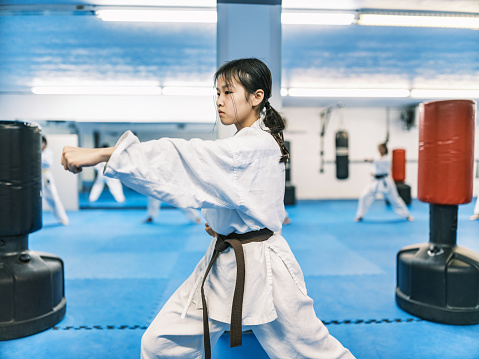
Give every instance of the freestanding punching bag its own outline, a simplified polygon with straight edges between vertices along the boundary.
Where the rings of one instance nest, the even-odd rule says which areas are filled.
[[[336,132],[335,140],[336,150],[336,179],[347,179],[349,176],[349,139],[348,132],[344,130],[340,130]]]
[[[405,183],[406,173],[406,149],[394,149],[392,152],[392,177],[395,182],[396,187],[399,195],[402,198],[406,205],[409,205],[411,202],[411,187]]]
[[[418,193],[418,199],[430,204],[430,228],[429,243],[413,245],[401,249],[397,256],[397,276],[396,299],[398,305],[404,310],[423,319],[448,324],[462,325],[479,323],[479,254],[460,246],[456,245],[458,204],[470,203],[472,198],[473,178],[475,102],[468,100],[450,100],[424,103],[420,105],[419,122]]]
[[[48,329],[64,317],[66,309],[66,301],[64,295],[64,270],[62,259],[49,254],[28,250],[28,234],[41,229],[42,225],[41,172],[41,130],[38,125],[15,121],[0,121],[0,193],[0,340],[8,340],[24,337]]]

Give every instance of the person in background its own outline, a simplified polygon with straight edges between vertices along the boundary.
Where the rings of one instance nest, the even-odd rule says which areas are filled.
[[[143,223],[152,223],[155,217],[157,217],[159,212],[161,208],[161,201],[151,197],[148,197],[147,206],[147,219]],[[198,224],[202,222],[202,221],[196,209],[191,208],[180,208],[191,222]]]
[[[105,182],[114,198],[117,202],[121,203],[125,202],[125,197],[123,192],[123,188],[121,183],[118,179],[105,177],[104,175],[105,161],[94,166],[97,173],[97,176],[92,187],[89,197],[89,202],[96,202],[103,191]],[[103,145],[103,149],[109,147],[108,145]]]
[[[66,226],[69,225],[69,219],[67,215],[58,193],[53,175],[51,169],[52,162],[53,158],[53,154],[47,147],[47,140],[45,136],[42,136],[42,152],[41,156],[42,162],[42,194],[53,213],[59,223]]]
[[[355,221],[362,221],[376,197],[376,193],[381,193],[384,197],[391,205],[393,209],[399,216],[404,217],[409,221],[413,221],[414,219],[410,214],[408,209],[405,203],[399,195],[395,184],[390,174],[391,168],[391,161],[388,155],[388,149],[385,143],[378,144],[378,151],[380,155],[378,160],[367,159],[364,161],[373,163],[374,167],[373,178],[370,184],[367,185],[360,195]]]
[[[470,218],[471,221],[478,220],[479,218],[479,195],[478,198],[477,197],[475,206],[474,210],[474,213]]]

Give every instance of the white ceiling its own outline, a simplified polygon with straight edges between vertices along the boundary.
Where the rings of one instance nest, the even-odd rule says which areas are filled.
[[[65,79],[112,81],[153,80],[163,84],[179,81],[209,84],[216,67],[216,24],[193,25],[104,23],[94,16],[87,15],[75,16],[71,13],[50,11],[45,13],[23,11],[45,8],[43,0],[0,0],[0,33],[0,93],[27,93],[35,81],[50,81]],[[460,29],[348,26],[323,26],[283,25],[282,87],[380,87],[403,88],[479,88],[479,31]],[[316,0],[325,9],[357,10],[362,9],[385,9],[479,13],[479,0],[451,1],[447,0],[427,1],[396,0],[328,1]],[[322,106],[338,101],[354,106],[396,106],[418,103],[421,99],[382,99],[298,98],[284,97],[285,106]],[[62,6],[127,4],[127,1],[91,1],[53,0],[48,2],[51,10]],[[140,1],[130,1],[131,4],[138,5]],[[9,9],[16,9],[7,15]]]

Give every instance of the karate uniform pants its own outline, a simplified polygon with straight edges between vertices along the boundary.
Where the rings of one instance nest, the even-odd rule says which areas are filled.
[[[363,218],[367,213],[370,207],[374,201],[377,193],[382,193],[385,199],[389,201],[394,211],[401,217],[408,217],[410,214],[406,205],[399,195],[395,184],[391,177],[386,177],[386,178],[374,180],[364,189],[360,196],[356,216],[356,218]]]
[[[59,222],[65,225],[69,225],[69,220],[63,205],[60,199],[55,183],[52,173],[48,170],[42,172],[42,194],[57,220]]]
[[[285,359],[301,358],[308,359],[349,359],[355,357],[329,334],[328,330],[316,316],[313,306],[313,300],[301,292],[282,261],[276,255],[272,254],[273,296],[275,308],[278,316],[274,321],[265,324],[244,326],[243,330],[251,329],[259,342],[270,358]],[[185,319],[180,318],[182,312],[190,294],[187,289],[193,287],[186,282],[195,280],[191,276],[173,295],[168,301],[143,335],[141,345],[141,359],[166,358],[197,359],[204,357],[202,310],[197,308],[195,304],[191,304]],[[229,324],[209,319],[209,326],[212,348],[225,330],[229,330]]]
[[[105,177],[102,175],[98,175],[91,190],[89,197],[89,202],[93,202],[97,201],[103,190],[106,183],[110,191],[114,198],[117,202],[121,203],[125,202],[125,197],[123,192],[123,188],[121,183],[118,179]]]
[[[161,201],[151,197],[148,197],[147,206],[147,213],[148,217],[152,218],[152,219],[157,217],[161,208]],[[196,209],[190,208],[180,208],[190,221],[196,223],[199,219],[201,220]]]

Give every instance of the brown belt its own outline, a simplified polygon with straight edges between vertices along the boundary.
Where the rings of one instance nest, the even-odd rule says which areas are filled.
[[[211,359],[211,347],[208,320],[208,313],[204,291],[204,283],[218,255],[231,245],[234,250],[237,266],[237,271],[235,287],[233,299],[230,326],[230,347],[242,346],[242,310],[245,279],[245,267],[244,254],[242,245],[247,243],[264,241],[270,238],[274,233],[270,230],[265,228],[257,231],[253,231],[242,234],[232,233],[226,236],[218,234],[214,252],[205,273],[201,287],[201,292],[203,311],[204,343],[205,355],[206,359]]]

